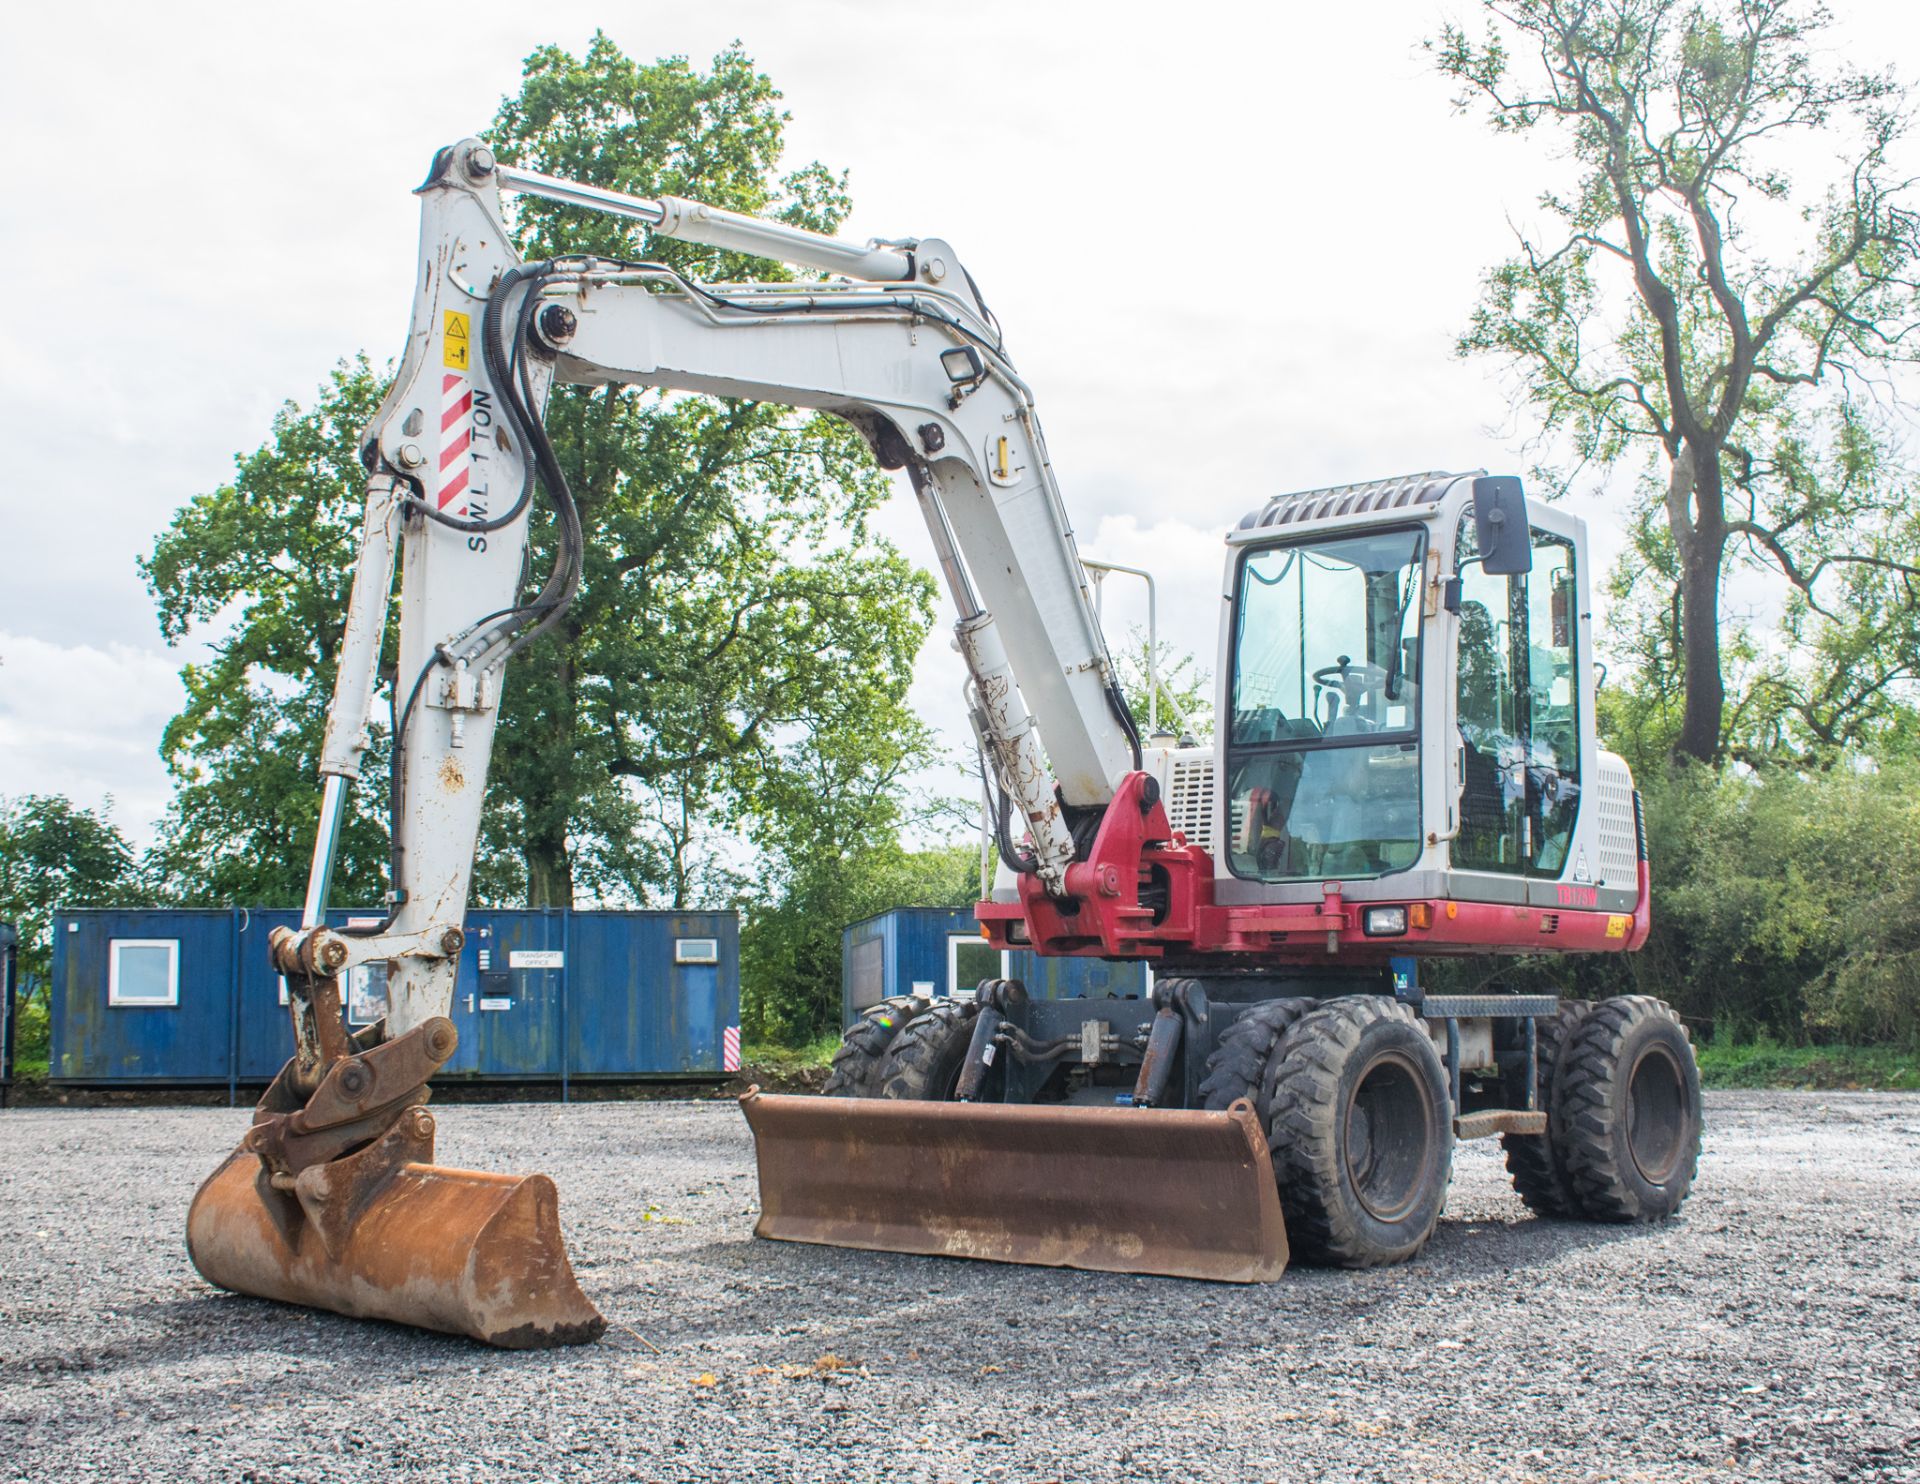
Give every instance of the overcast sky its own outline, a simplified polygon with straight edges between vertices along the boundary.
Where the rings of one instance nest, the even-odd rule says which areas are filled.
[[[363,349],[382,362],[402,348],[417,227],[414,187],[436,146],[484,128],[537,44],[583,49],[596,24],[636,58],[681,53],[701,62],[738,37],[786,95],[791,165],[815,158],[852,172],[852,236],[939,235],[954,243],[996,309],[1039,406],[1084,553],[1159,573],[1163,632],[1213,665],[1223,530],[1280,491],[1433,468],[1523,468],[1523,439],[1492,368],[1451,356],[1484,267],[1502,254],[1545,178],[1544,142],[1500,140],[1453,111],[1419,44],[1464,5],[1398,0],[1327,6],[802,3],[798,0],[572,4],[101,5],[65,0],[12,15],[0,55],[0,118],[9,147],[0,206],[0,259],[11,287],[0,333],[0,795],[60,791],[89,804],[113,797],[117,822],[144,841],[169,792],[156,747],[191,652],[166,648],[134,564],[181,502],[228,479],[234,454],[260,445],[282,400],[309,400],[333,361]],[[1915,6],[1840,3],[1846,54],[1864,60],[1916,55]],[[959,741],[961,672],[942,618],[922,657],[914,699]],[[890,508],[886,529],[925,564],[925,534],[904,494]],[[1115,587],[1108,625],[1117,641],[1138,612]],[[1604,529],[1611,506],[1582,505]]]

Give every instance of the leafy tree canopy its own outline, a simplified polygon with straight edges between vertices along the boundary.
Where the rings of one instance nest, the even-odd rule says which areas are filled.
[[[129,905],[128,895],[140,893],[135,854],[107,811],[91,811],[59,796],[27,795],[0,802],[0,921],[11,922],[19,932],[19,967],[22,981],[44,984],[50,971],[51,916],[55,909],[104,905]]]
[[[192,498],[176,515],[139,568],[157,602],[160,630],[169,643],[210,631],[212,658],[182,668],[187,703],[164,731],[160,748],[176,786],[152,859],[157,882],[171,899],[187,904],[287,904],[302,900],[318,816],[317,760],[357,550],[364,474],[357,455],[358,432],[375,411],[386,380],[362,355],[337,365],[310,408],[288,402],[275,418],[272,440],[237,460],[232,482]],[[343,832],[335,876],[337,901],[355,906],[377,904],[384,895],[387,860],[384,778],[389,728],[376,718],[372,747]]]
[[[1911,727],[1907,704],[1920,664],[1920,525],[1887,396],[1920,328],[1912,188],[1892,159],[1911,117],[1906,95],[1887,74],[1846,68],[1829,55],[1825,9],[1794,0],[1485,0],[1483,37],[1449,25],[1433,45],[1438,66],[1501,133],[1548,133],[1569,152],[1570,181],[1539,196],[1540,232],[1522,231],[1516,254],[1491,270],[1461,351],[1490,356],[1512,368],[1518,404],[1542,423],[1551,454],[1535,477],[1559,491],[1586,469],[1628,462],[1645,474],[1632,520],[1633,549],[1614,586],[1643,693],[1635,721],[1680,757],[1828,755]],[[1788,166],[1838,151],[1839,166],[1824,189],[1798,186]],[[1742,633],[1741,611],[1758,608],[1784,617]]]

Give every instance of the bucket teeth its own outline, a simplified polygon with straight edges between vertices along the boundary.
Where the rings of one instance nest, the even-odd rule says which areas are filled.
[[[756,1231],[761,1237],[908,1253],[1239,1282],[1271,1281],[1281,1275],[1289,1252],[1267,1143],[1251,1107],[1242,1100],[1227,1112],[952,1103],[763,1095],[754,1090],[740,1100],[756,1141],[762,1212]]]

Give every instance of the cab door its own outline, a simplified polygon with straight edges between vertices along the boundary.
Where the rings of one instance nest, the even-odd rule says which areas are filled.
[[[1579,808],[1581,768],[1581,678],[1577,672],[1579,606],[1575,546],[1570,538],[1533,531],[1534,566],[1524,580],[1527,623],[1527,689],[1520,703],[1526,726],[1526,814],[1523,823],[1523,847],[1529,875],[1556,880],[1566,870]]]
[[[1533,527],[1533,570],[1514,576],[1487,575],[1479,560],[1471,514],[1462,520],[1456,548],[1456,589],[1449,602],[1456,614],[1456,775],[1460,810],[1451,854],[1454,870],[1486,874],[1473,894],[1497,901],[1525,901],[1528,878],[1557,879],[1565,869],[1578,810],[1581,742],[1581,678],[1577,671],[1579,602],[1573,538]]]

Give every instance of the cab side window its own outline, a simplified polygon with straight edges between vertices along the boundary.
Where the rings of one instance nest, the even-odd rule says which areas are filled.
[[[1516,579],[1486,574],[1478,561],[1472,517],[1462,521],[1457,571],[1461,584],[1457,640],[1458,716],[1464,780],[1461,826],[1452,855],[1456,863],[1469,869],[1518,870],[1524,790],[1516,767],[1521,755],[1520,693],[1515,679]]]

